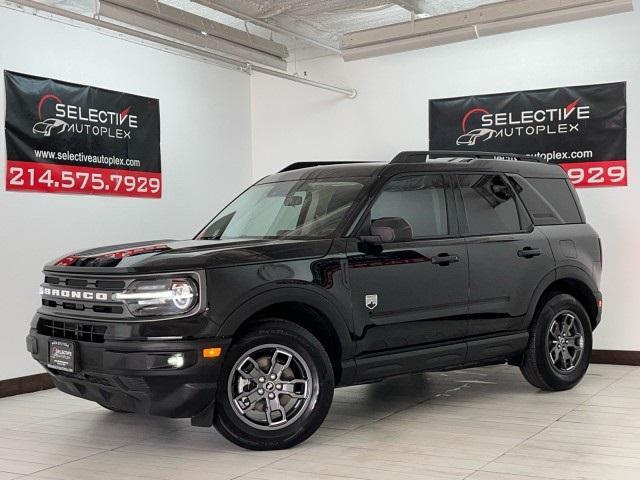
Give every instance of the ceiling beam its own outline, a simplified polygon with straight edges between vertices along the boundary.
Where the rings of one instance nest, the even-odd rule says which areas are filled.
[[[100,18],[108,18],[123,24],[159,34],[202,49],[217,51],[244,61],[249,61],[258,63],[282,70],[286,70],[287,66],[286,61],[280,57],[240,45],[212,35],[205,35],[198,31],[154,16],[121,6],[106,0],[101,0],[99,7],[98,14]]]
[[[240,3],[236,0],[192,0],[193,2],[221,12],[247,21],[251,23],[286,36],[297,39],[335,53],[340,53],[341,51],[338,47],[323,41],[312,38],[298,31],[293,27],[288,28],[282,27],[274,23],[259,19],[254,17],[251,13],[240,10]]]
[[[612,14],[633,11],[633,0],[509,0],[504,2],[486,5],[474,9],[371,29],[346,34],[342,37],[341,44],[344,59],[348,61],[466,40],[489,35],[561,23]]]
[[[393,3],[395,3],[412,12],[416,14],[423,14],[432,15],[436,14],[436,8],[434,8],[429,0],[397,0]]]
[[[315,81],[239,60],[193,46],[131,28],[60,8],[33,0],[10,0],[0,4],[0,9],[4,8],[15,9],[21,12],[32,14],[50,20],[63,21],[68,20],[70,25],[88,25],[94,32],[103,33],[114,33],[121,39],[138,39],[148,47],[153,45],[166,51],[182,52],[203,59],[249,74],[257,72],[333,92],[342,94],[352,99],[358,95],[356,90]]]
[[[102,2],[114,4],[170,22],[209,35],[240,45],[283,58],[288,56],[287,46],[281,44],[220,23],[159,2],[155,0],[102,0]]]

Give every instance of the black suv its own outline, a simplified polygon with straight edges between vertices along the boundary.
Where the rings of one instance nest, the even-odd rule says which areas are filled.
[[[391,163],[297,163],[256,183],[223,209],[192,241],[165,240],[107,247],[70,254],[45,266],[41,305],[32,322],[26,346],[61,391],[91,400],[113,411],[191,418],[193,426],[215,426],[227,439],[249,449],[284,449],[307,439],[321,424],[331,406],[334,387],[373,382],[393,375],[504,363],[517,365],[531,385],[546,390],[565,390],[577,384],[588,369],[593,331],[601,317],[601,296],[598,287],[602,261],[599,237],[587,223],[574,190],[562,168],[517,156],[515,160],[495,159],[497,154],[466,152],[401,152]]]

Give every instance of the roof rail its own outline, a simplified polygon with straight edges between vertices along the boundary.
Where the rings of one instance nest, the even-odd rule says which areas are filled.
[[[311,161],[307,162],[296,162],[289,165],[285,167],[277,173],[281,173],[300,169],[313,167],[320,166],[339,165],[346,164],[371,163],[372,162],[356,161]]]
[[[509,160],[528,161],[541,163],[545,163],[541,157],[514,153],[486,152],[475,151],[433,150],[431,151],[404,151],[399,153],[391,160],[390,164],[403,163],[420,163],[424,162],[430,158],[444,157],[479,158]]]

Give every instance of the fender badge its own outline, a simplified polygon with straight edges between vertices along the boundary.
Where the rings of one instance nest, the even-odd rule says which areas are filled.
[[[365,306],[370,310],[372,310],[376,308],[378,304],[378,295],[376,294],[365,295]]]

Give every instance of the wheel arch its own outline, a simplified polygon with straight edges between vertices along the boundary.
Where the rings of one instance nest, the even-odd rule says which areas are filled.
[[[597,286],[588,273],[581,269],[576,267],[563,267],[556,269],[555,275],[547,275],[539,285],[532,300],[532,304],[530,309],[532,321],[533,319],[550,294],[556,292],[569,294],[575,297],[583,306],[589,316],[592,329],[597,326],[599,310],[598,301],[595,294],[598,290]]]
[[[340,312],[325,296],[305,288],[297,287],[285,287],[263,292],[245,302],[228,316],[218,332],[218,336],[229,337],[240,335],[262,321],[271,318],[278,318],[292,322],[310,331],[321,343],[329,354],[333,367],[337,384],[341,378],[343,360],[353,357],[353,344],[350,333],[345,320]]]

